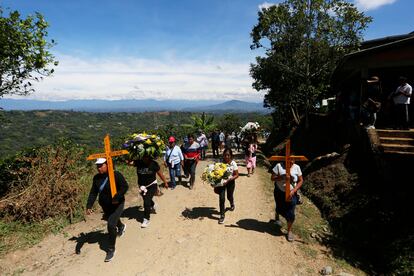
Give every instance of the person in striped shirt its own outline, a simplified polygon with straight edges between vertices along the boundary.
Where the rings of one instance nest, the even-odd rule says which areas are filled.
[[[193,134],[189,134],[188,137],[188,144],[184,146],[183,154],[184,156],[184,171],[187,179],[190,175],[189,188],[193,190],[195,179],[195,177],[196,167],[200,157],[201,149],[200,144],[195,141],[194,136]]]

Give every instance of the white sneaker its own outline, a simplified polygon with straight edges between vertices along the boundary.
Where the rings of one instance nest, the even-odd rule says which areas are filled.
[[[141,225],[141,228],[147,228],[149,226],[150,222],[148,219],[144,218],[144,219]]]

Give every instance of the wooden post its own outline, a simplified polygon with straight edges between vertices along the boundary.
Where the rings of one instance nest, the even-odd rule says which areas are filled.
[[[116,188],[113,165],[112,157],[114,157],[130,153],[126,150],[111,151],[109,134],[107,134],[104,139],[104,143],[105,153],[100,153],[89,155],[86,160],[93,160],[99,158],[106,158],[107,162],[109,180],[110,184],[111,194],[113,198],[116,193],[117,193]]]
[[[286,173],[285,193],[285,197],[286,201],[290,201],[290,171],[291,167],[290,162],[293,161],[308,161],[308,159],[304,156],[302,156],[290,155],[291,152],[290,147],[291,143],[289,138],[286,143],[286,151],[285,156],[272,156],[267,160],[272,161],[285,161]]]

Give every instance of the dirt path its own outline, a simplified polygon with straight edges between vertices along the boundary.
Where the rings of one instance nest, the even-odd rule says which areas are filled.
[[[69,226],[62,234],[50,236],[36,246],[24,251],[18,251],[8,255],[0,262],[0,266],[6,269],[2,272],[36,275],[307,275],[315,275],[321,268],[329,263],[328,257],[323,254],[322,249],[313,257],[308,256],[300,249],[301,241],[287,242],[285,237],[270,221],[274,214],[274,204],[269,195],[263,192],[262,181],[270,176],[261,168],[250,178],[245,176],[246,168],[242,166],[238,169],[242,175],[236,182],[235,200],[237,209],[233,212],[227,211],[225,225],[218,225],[218,197],[209,185],[202,183],[199,176],[208,161],[202,161],[197,168],[197,178],[194,190],[190,190],[183,186],[179,186],[174,190],[164,191],[164,196],[154,198],[158,204],[158,214],[152,215],[150,227],[146,229],[139,228],[143,213],[138,206],[142,205],[141,198],[136,196],[136,189],[132,189],[128,192],[127,203],[122,220],[127,226],[125,235],[117,240],[117,249],[115,259],[109,263],[104,263],[106,238],[105,233],[106,229],[105,224],[100,218],[100,214],[93,214],[88,221]],[[81,254],[75,254],[75,248],[80,248]],[[235,159],[241,165],[245,162]]]

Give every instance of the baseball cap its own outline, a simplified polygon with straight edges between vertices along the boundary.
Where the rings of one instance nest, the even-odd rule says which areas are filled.
[[[175,138],[172,136],[170,137],[169,137],[168,141],[171,142],[175,142]]]
[[[107,162],[106,158],[98,158],[95,163],[97,165],[103,164]]]

